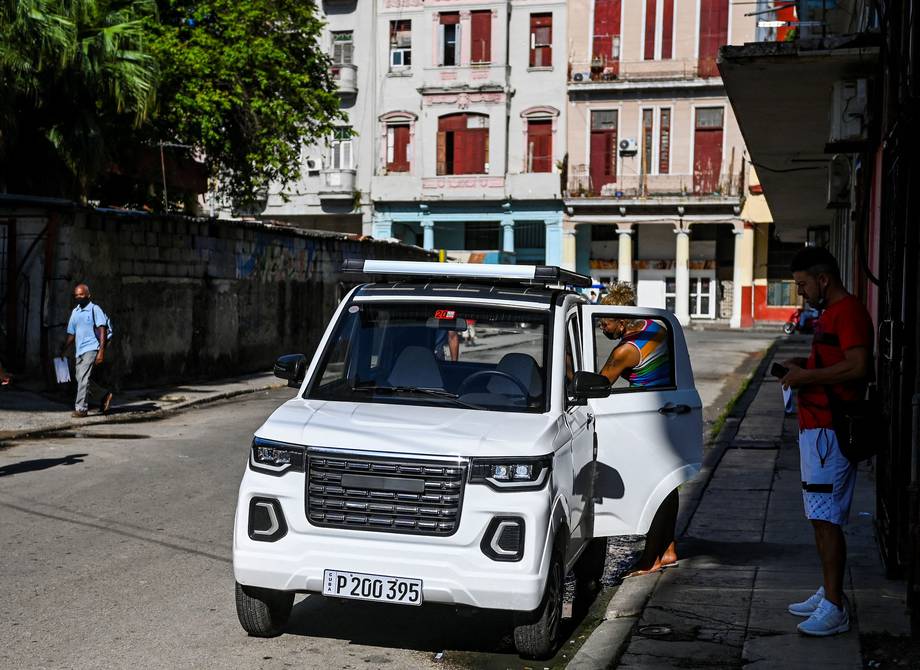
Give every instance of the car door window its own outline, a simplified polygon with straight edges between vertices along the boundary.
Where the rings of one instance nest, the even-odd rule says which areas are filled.
[[[566,322],[565,337],[565,378],[564,389],[566,410],[574,404],[570,392],[575,373],[583,369],[582,365],[580,335],[580,330],[576,316],[572,315]]]
[[[592,315],[592,332],[595,356],[594,369],[610,378],[614,393],[628,393],[675,388],[674,351],[673,333],[666,320],[642,315],[606,313]],[[624,364],[624,359],[633,364],[629,365]]]

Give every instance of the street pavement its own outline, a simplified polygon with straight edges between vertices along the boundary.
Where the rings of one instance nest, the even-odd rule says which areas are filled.
[[[0,542],[3,549],[0,578],[4,625],[0,627],[0,667],[21,668],[279,668],[292,666],[312,668],[544,667],[522,662],[508,649],[508,617],[498,613],[470,613],[433,605],[415,608],[332,601],[313,595],[298,601],[286,635],[267,640],[246,637],[238,624],[234,607],[230,552],[236,492],[254,429],[293,391],[281,387],[196,407],[186,398],[185,410],[143,423],[79,423],[79,431],[55,410],[58,432],[31,439],[9,436],[0,454]],[[711,421],[732,395],[745,369],[751,369],[773,334],[688,332],[698,387],[709,404],[706,415]],[[160,388],[143,402],[190,393]],[[220,398],[225,391],[215,383],[198,400]],[[572,638],[585,637],[573,623]],[[237,394],[239,380],[225,385]],[[10,416],[4,407],[0,422]],[[442,664],[434,654],[444,651]]]
[[[808,354],[808,339],[797,337],[784,340],[764,363],[710,454],[698,485],[682,490],[678,565],[656,574],[627,578],[608,603],[605,618],[569,665],[569,670],[593,670],[610,667],[661,670],[677,668],[735,668],[799,670],[857,670],[864,667],[859,636],[870,634],[910,635],[903,582],[886,580],[874,536],[875,488],[871,467],[861,464],[846,537],[849,552],[845,588],[851,604],[851,631],[831,638],[806,638],[795,630],[801,620],[786,613],[787,604],[809,597],[822,582],[811,526],[804,518],[800,481],[796,415],[785,416],[778,382],[765,374],[770,362]]]

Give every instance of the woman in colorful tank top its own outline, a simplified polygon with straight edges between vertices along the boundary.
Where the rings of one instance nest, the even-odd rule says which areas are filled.
[[[621,377],[629,382],[630,388],[643,387],[669,386],[671,382],[671,366],[666,327],[656,321],[648,319],[600,319],[598,325],[607,338],[618,341],[600,372],[613,383]],[[646,537],[646,544],[642,555],[633,567],[631,575],[646,574],[674,564],[678,561],[675,538],[675,532],[679,501],[676,488],[664,500],[656,513]],[[604,305],[619,306],[636,306],[635,291],[630,283],[619,282],[612,285],[600,302]]]
[[[613,385],[620,376],[627,381],[631,387],[644,387],[667,386],[671,384],[670,373],[670,360],[666,329],[656,321],[645,319],[600,319],[599,326],[606,337],[620,341],[609,356],[600,373],[608,377]],[[602,305],[634,305],[634,293],[632,287],[627,284],[625,289],[618,284],[604,298]]]

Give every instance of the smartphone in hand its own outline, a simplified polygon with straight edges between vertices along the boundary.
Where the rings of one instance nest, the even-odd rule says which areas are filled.
[[[770,374],[776,378],[781,379],[787,374],[789,370],[787,367],[783,366],[778,363],[774,362],[770,370]]]

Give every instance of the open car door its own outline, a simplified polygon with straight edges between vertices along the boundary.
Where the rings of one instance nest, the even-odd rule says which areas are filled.
[[[695,387],[685,339],[678,321],[670,311],[651,308],[583,305],[582,322],[584,368],[599,374],[617,346],[635,347],[640,357],[639,365],[623,374],[612,384],[611,396],[587,401],[595,417],[598,450],[595,466],[593,524],[593,537],[647,533],[660,504],[677,486],[693,477],[700,469],[702,458],[702,403]],[[604,333],[602,320],[618,320],[611,331],[627,325],[628,332],[623,339],[611,339]]]

